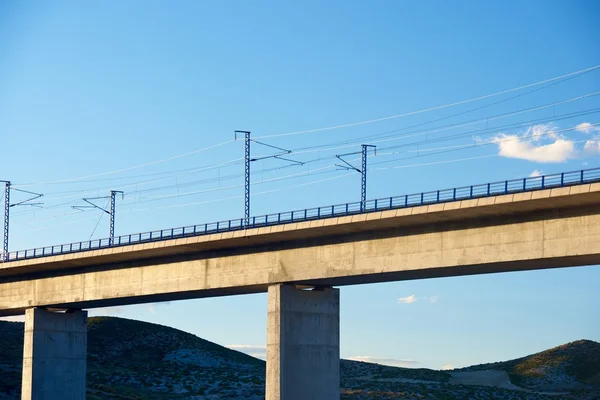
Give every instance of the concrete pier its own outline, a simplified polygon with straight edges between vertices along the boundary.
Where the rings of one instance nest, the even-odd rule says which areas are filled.
[[[22,400],[48,400],[52,399],[71,400],[85,400],[86,394],[87,319],[87,311],[52,312],[41,308],[26,309],[25,320],[22,393]]]
[[[339,289],[325,288],[302,290],[290,285],[269,285],[268,292],[267,349],[266,400],[334,400],[340,398],[339,307]]]

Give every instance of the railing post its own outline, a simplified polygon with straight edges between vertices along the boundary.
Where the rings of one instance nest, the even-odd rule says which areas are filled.
[[[526,186],[527,178],[524,178],[523,181],[523,191],[526,191]]]
[[[65,245],[61,245],[61,249],[60,252],[63,253],[63,246]]]
[[[440,198],[440,192],[438,189],[437,194],[437,201],[439,204]]]
[[[320,218],[320,207],[318,207],[317,217]]]
[[[581,170],[580,175],[580,182],[583,183],[584,183],[584,170]]]
[[[229,220],[228,223],[228,230],[231,230],[231,220]]]
[[[456,188],[454,188],[453,191],[453,200],[456,200]]]
[[[345,208],[346,215],[348,215],[349,211],[349,205],[350,204],[346,203]]]
[[[217,221],[216,229],[217,233],[219,231],[219,227],[220,223],[218,222]]]
[[[488,196],[490,195],[491,183],[488,183],[487,186],[487,196]]]
[[[333,217],[334,213],[334,207],[336,207],[332,205],[332,212],[331,214]]]
[[[470,189],[470,198],[473,198],[473,187],[471,184]]]
[[[291,220],[293,223],[294,219],[294,211],[291,211]]]
[[[421,202],[420,202],[422,206],[424,203],[424,194],[425,193],[421,192]]]
[[[541,187],[543,190],[545,187],[545,176],[542,176]]]
[[[405,207],[409,206],[408,205],[408,195],[405,195]]]
[[[564,186],[564,173],[565,172],[561,173],[561,179],[560,183],[561,187]]]
[[[390,209],[393,207],[393,197],[390,197],[389,201],[389,205]]]
[[[253,227],[255,227],[256,223],[256,217],[253,217]]]
[[[208,226],[206,222],[205,224],[205,234],[209,233],[208,232]]]
[[[306,222],[307,218],[307,209],[305,209],[304,212],[304,219]]]
[[[376,212],[378,209],[378,201],[376,198],[375,201],[374,206]]]
[[[278,213],[278,223],[282,222],[281,221],[281,213]]]
[[[508,192],[508,181],[505,181],[505,189],[504,191],[506,195]]]

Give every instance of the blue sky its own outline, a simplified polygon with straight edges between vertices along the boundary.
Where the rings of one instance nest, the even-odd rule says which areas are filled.
[[[334,154],[358,151],[362,142],[378,144],[378,155],[370,158],[368,197],[372,198],[586,168],[598,167],[600,107],[600,69],[460,105],[336,129],[308,131],[395,116],[489,95],[600,65],[598,13],[600,5],[593,1],[412,2],[388,1],[365,2],[183,1],[168,5],[160,1],[83,3],[78,2],[4,1],[0,6],[0,179],[11,180],[16,188],[44,193],[44,209],[12,208],[10,248],[15,250],[108,236],[108,220],[95,210],[77,214],[70,206],[81,204],[80,197],[106,196],[111,189],[124,189],[126,197],[118,200],[116,234],[121,234],[243,217],[243,142],[232,141],[234,129],[249,130],[266,143],[294,150],[293,159],[311,162],[301,167],[271,159],[253,163],[252,215],[359,200],[360,175],[334,169]],[[417,367],[462,366],[517,357],[580,338],[600,341],[600,321],[598,317],[600,268],[588,267],[342,287],[341,355]],[[213,341],[259,354],[266,341],[266,295],[254,295],[124,307],[100,312],[170,325]],[[269,148],[253,145],[253,155],[269,154]],[[25,194],[13,192],[14,201]]]

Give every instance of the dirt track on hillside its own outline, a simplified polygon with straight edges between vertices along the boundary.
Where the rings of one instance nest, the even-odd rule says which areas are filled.
[[[504,371],[492,370],[485,370],[483,371],[450,372],[451,378],[450,383],[453,384],[476,385],[495,387],[514,390],[522,390],[522,389],[512,384],[509,377],[508,373]]]

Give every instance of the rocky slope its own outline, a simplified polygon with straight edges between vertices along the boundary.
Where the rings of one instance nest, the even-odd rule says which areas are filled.
[[[502,362],[472,366],[461,370],[466,371],[498,370],[507,372],[512,383],[527,389],[539,391],[567,391],[591,389],[600,387],[600,343],[587,340],[579,340],[538,353],[521,358]]]
[[[88,399],[264,399],[265,365],[263,361],[218,345],[181,331],[163,326],[114,317],[96,317],[88,319]],[[599,343],[587,341],[579,341],[517,360],[478,366],[452,372],[399,368],[346,360],[341,361],[342,399],[443,399],[600,399],[598,378],[600,371]],[[0,321],[0,399],[19,399],[23,332],[23,323]]]

